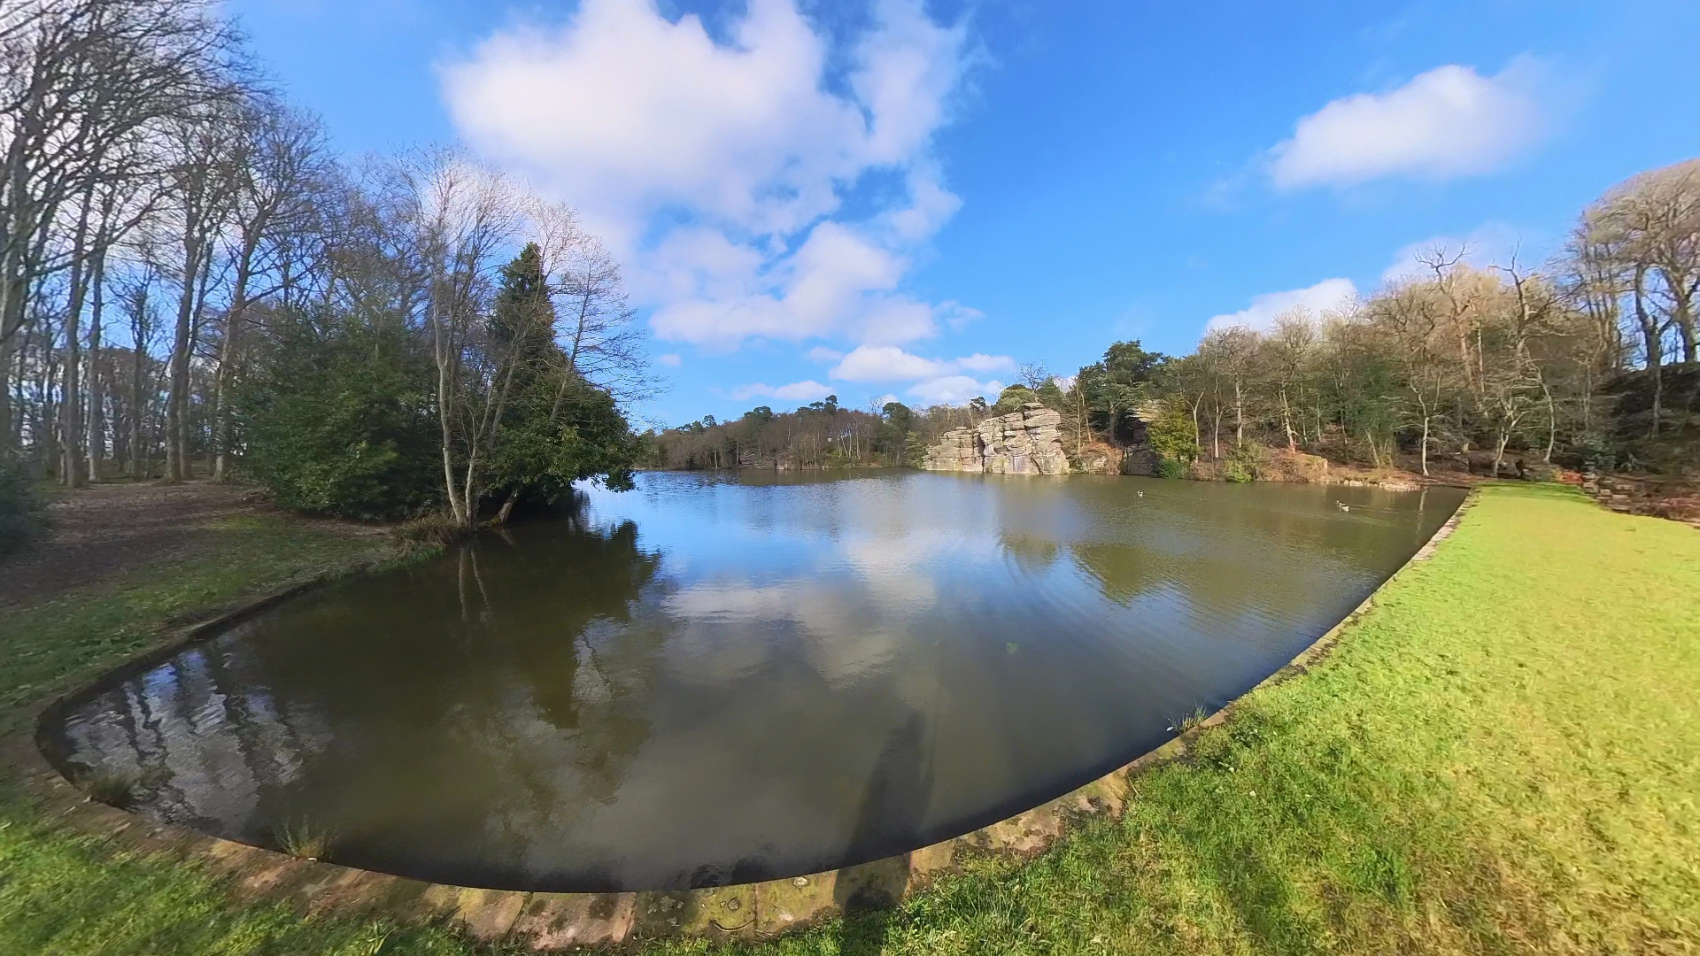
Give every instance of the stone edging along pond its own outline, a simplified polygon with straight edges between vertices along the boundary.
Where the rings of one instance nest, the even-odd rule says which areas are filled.
[[[988,826],[897,856],[810,875],[749,884],[689,890],[569,893],[477,889],[428,882],[300,858],[155,821],[88,799],[49,759],[45,729],[82,690],[55,699],[39,718],[36,746],[19,748],[18,768],[45,813],[80,831],[108,838],[117,847],[146,852],[163,852],[227,878],[234,897],[283,900],[310,914],[364,915],[402,921],[452,920],[479,940],[513,939],[543,949],[675,936],[763,939],[837,915],[840,900],[896,898],[924,890],[931,879],[951,871],[959,854],[1029,857],[1049,847],[1078,815],[1120,814],[1128,799],[1130,775],[1184,755],[1190,742],[1202,729],[1225,722],[1237,704],[1233,701],[1168,742],[1113,771],[1062,796]],[[93,688],[156,665],[187,644],[206,639],[245,619],[333,579],[326,574],[181,631],[177,638],[134,659],[95,682]],[[1346,627],[1373,604],[1378,588],[1347,616],[1254,689],[1298,675],[1332,649]],[[1476,501],[1474,491],[1389,581],[1430,556]]]

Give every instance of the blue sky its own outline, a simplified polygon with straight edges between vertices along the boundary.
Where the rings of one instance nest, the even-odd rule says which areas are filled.
[[[752,0],[723,4],[612,0],[504,5],[425,0],[231,0],[263,64],[296,101],[324,116],[336,147],[351,154],[456,140],[575,207],[622,261],[667,389],[637,410],[644,423],[734,416],[759,403],[785,409],[832,391],[851,407],[892,395],[917,406],[991,393],[1027,361],[1067,374],[1118,338],[1139,337],[1148,348],[1184,353],[1212,321],[1256,324],[1297,303],[1317,309],[1375,289],[1419,248],[1468,241],[1476,259],[1539,262],[1558,247],[1580,207],[1629,174],[1700,154],[1700,131],[1690,105],[1700,4],[1512,2],[1234,4]]]

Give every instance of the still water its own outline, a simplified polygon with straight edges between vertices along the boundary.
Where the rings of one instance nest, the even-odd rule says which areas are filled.
[[[73,703],[46,740],[72,774],[121,773],[138,780],[134,809],[244,842],[275,846],[285,825],[329,833],[335,862],[469,886],[563,890],[669,888],[781,877],[894,854],[966,831],[1065,792],[1161,743],[1179,716],[1238,696],[1335,623],[1422,544],[1463,499],[1455,489],[1416,492],[1107,478],[1033,479],[906,473],[834,481],[648,473],[625,495],[592,490],[577,518],[520,526],[423,565],[314,592]]]

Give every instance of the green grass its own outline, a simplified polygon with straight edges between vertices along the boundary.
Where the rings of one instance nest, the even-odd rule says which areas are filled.
[[[281,824],[275,834],[277,845],[287,854],[308,860],[321,861],[330,860],[335,838],[334,832],[319,826],[308,818]]]
[[[746,949],[773,952],[995,953],[1424,951],[1445,952],[1673,952],[1700,949],[1700,531],[1670,522],[1612,514],[1556,487],[1491,486],[1436,556],[1393,581],[1327,659],[1308,674],[1253,692],[1226,725],[1201,731],[1191,758],[1140,774],[1125,818],[1086,822],[1051,851],[1024,865],[984,859],[892,911]],[[166,859],[113,855],[90,838],[65,835],[10,795],[0,805],[0,952],[468,952],[474,948],[444,927],[393,927],[336,919],[304,920],[281,904],[232,904],[214,880]],[[27,681],[39,687],[96,672],[148,640],[134,616],[173,614],[174,604],[219,591],[217,561],[179,574],[172,599],[130,600],[128,617],[99,598],[62,603],[59,616],[0,622],[0,649],[34,656]],[[0,673],[7,722],[26,698],[11,667]],[[716,952],[701,941],[659,946],[658,952]],[[125,619],[131,636],[114,641],[105,629]]]

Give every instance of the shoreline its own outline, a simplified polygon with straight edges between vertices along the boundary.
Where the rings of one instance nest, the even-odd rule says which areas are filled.
[[[1039,804],[955,836],[893,855],[827,870],[763,881],[686,890],[632,890],[601,892],[555,892],[497,889],[434,882],[298,857],[155,820],[94,801],[72,782],[50,726],[71,702],[157,664],[187,646],[209,640],[264,611],[339,581],[392,566],[387,561],[320,575],[263,596],[178,631],[173,637],[37,708],[32,745],[12,763],[25,768],[27,786],[54,816],[84,833],[122,834],[129,849],[168,853],[185,863],[200,862],[233,882],[238,899],[285,901],[312,915],[332,911],[410,921],[452,920],[474,939],[491,941],[520,934],[538,948],[588,944],[611,945],[637,938],[768,938],[813,926],[842,913],[841,900],[869,894],[899,900],[923,893],[939,878],[960,870],[958,859],[986,855],[1025,860],[1045,851],[1084,815],[1120,816],[1127,804],[1133,775],[1184,756],[1199,734],[1226,721],[1244,699],[1267,685],[1290,678],[1327,653],[1346,628],[1373,605],[1377,594],[1451,535],[1475,500],[1468,495],[1422,545],[1345,616],[1253,686],[1160,745],[1099,776]]]
[[[243,847],[236,855],[276,864],[244,872],[236,859],[198,856],[199,838],[84,799],[37,755],[31,733],[40,702],[84,684],[178,633],[155,625],[264,583],[282,587],[300,573],[396,556],[388,540],[350,540],[274,516],[222,525],[208,552],[3,616],[0,643],[15,666],[0,681],[0,725],[10,773],[0,774],[0,950],[76,953],[418,950],[453,954],[583,944],[624,932],[623,949],[669,954],[867,951],[967,953],[971,940],[1022,938],[1041,948],[1084,948],[1089,934],[1113,951],[1312,951],[1561,949],[1582,939],[1601,951],[1680,951],[1700,943],[1700,891],[1682,881],[1682,861],[1700,853],[1700,838],[1679,825],[1690,787],[1680,772],[1700,755],[1700,730],[1686,717],[1700,663],[1685,602],[1700,584],[1700,540],[1669,522],[1609,513],[1570,488],[1509,482],[1478,489],[1426,561],[1411,561],[1308,652],[1182,735],[1094,792],[1085,787],[1048,804],[1048,823],[1020,815],[1002,824],[1011,848],[994,852],[968,845],[948,860],[931,848],[869,865],[860,887],[855,874],[767,888],[624,898],[617,894],[510,896],[412,883]],[[812,898],[843,905],[901,883],[905,892],[893,908],[799,916]],[[1608,799],[1624,779],[1634,781],[1633,800]],[[33,784],[23,778],[24,762],[47,773]],[[44,801],[36,785],[62,793]]]

